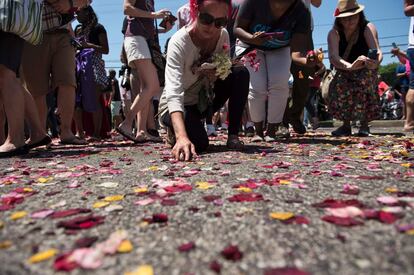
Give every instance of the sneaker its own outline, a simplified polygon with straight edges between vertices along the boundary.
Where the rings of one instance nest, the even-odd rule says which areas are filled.
[[[358,132],[357,135],[359,137],[366,137],[370,136],[370,131],[369,127],[364,127],[366,128],[361,127]]]
[[[278,138],[288,138],[290,137],[290,133],[288,128],[287,127],[283,125],[279,125],[278,129],[275,134],[275,137]]]
[[[223,131],[227,131],[228,129],[228,125],[226,123],[222,123],[220,127],[219,126],[219,130]]]
[[[207,134],[208,136],[212,136],[216,137],[217,135],[216,130],[214,126],[210,124],[207,124]]]
[[[253,143],[259,142],[263,142],[264,140],[264,138],[263,137],[258,135],[254,135],[251,140],[251,142],[255,142]]]
[[[294,131],[298,134],[302,135],[306,133],[306,128],[300,120],[293,120],[289,123],[291,124]]]
[[[267,134],[264,138],[264,141],[269,142],[275,142],[276,141],[275,137],[272,137],[268,135]]]
[[[248,127],[245,129],[245,136],[248,137],[253,137],[255,133],[254,127],[252,126]]]

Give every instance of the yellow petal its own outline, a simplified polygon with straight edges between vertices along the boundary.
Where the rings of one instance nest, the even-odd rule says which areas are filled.
[[[110,203],[106,201],[98,201],[93,204],[93,208],[101,208],[109,205]]]
[[[133,246],[131,242],[128,240],[123,240],[117,250],[117,252],[122,253],[128,253],[132,251],[133,250]]]
[[[29,263],[36,263],[44,261],[49,259],[55,256],[58,252],[56,249],[50,249],[45,251],[44,251],[36,254],[31,257],[30,256]]]
[[[414,229],[406,231],[406,234],[410,235],[414,235]]]
[[[27,188],[27,187],[22,190],[25,192],[29,192],[27,193],[33,192],[33,189],[31,188]]]
[[[202,190],[206,190],[214,187],[212,186],[214,185],[212,185],[207,182],[196,182],[197,188]]]
[[[386,188],[385,191],[385,192],[390,193],[397,193],[398,191],[399,190],[395,187],[388,187],[390,188]]]
[[[158,171],[159,169],[159,167],[157,166],[151,166],[147,169],[150,171]]]
[[[10,219],[15,220],[21,219],[22,218],[26,216],[27,214],[27,212],[25,211],[21,211],[13,213],[10,217]]]
[[[280,180],[279,183],[284,185],[288,185],[291,184],[291,181],[287,180]]]
[[[287,220],[294,217],[294,213],[290,212],[272,212],[271,214],[270,212],[270,217],[274,219],[285,221],[283,220]]]
[[[414,167],[413,166],[413,164],[411,163],[404,163],[400,165],[403,167],[408,168]]]
[[[154,275],[154,271],[152,267],[153,266],[147,265],[141,265],[135,270],[131,272],[127,272],[123,275]]]
[[[138,188],[135,188],[134,191],[136,193],[144,193],[148,192],[148,188],[146,187],[142,187]]]
[[[38,179],[38,182],[41,183],[46,183],[54,179],[52,178],[54,177],[50,177],[46,178],[42,177]]]
[[[247,193],[251,193],[252,191],[252,189],[247,187],[241,187],[237,188],[238,191]]]
[[[0,242],[0,249],[7,249],[12,246],[12,242],[7,240],[7,241]]]
[[[115,195],[113,196],[109,196],[104,198],[104,201],[109,202],[120,201],[124,199],[124,195]]]

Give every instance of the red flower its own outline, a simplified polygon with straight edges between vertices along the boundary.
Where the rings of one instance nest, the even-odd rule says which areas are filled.
[[[337,7],[334,13],[334,15],[335,17],[339,15],[340,13],[339,9]]]
[[[223,47],[222,45],[224,51],[228,51],[230,48],[230,47],[226,42],[224,45],[223,43]]]

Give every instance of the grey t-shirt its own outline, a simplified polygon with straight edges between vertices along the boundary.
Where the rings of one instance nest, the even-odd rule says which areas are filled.
[[[142,36],[148,39],[154,39],[156,34],[155,30],[154,19],[148,18],[127,18],[128,22],[125,35],[127,37],[138,36]],[[135,7],[142,10],[153,12],[154,10],[154,0],[136,0]]]
[[[239,12],[238,17],[248,21],[249,22],[248,31],[251,33],[262,31],[275,34],[272,39],[266,42],[263,46],[260,47],[254,46],[263,50],[272,50],[282,48],[290,45],[291,38],[294,33],[309,33],[311,30],[311,16],[309,10],[301,0],[296,0],[280,19],[275,19],[271,12],[269,0],[245,0],[242,4]],[[241,43],[240,46],[248,47],[248,45]]]

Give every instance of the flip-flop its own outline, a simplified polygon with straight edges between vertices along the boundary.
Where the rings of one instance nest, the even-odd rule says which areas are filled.
[[[133,135],[124,131],[122,128],[117,127],[115,130],[121,135],[125,138],[131,141],[135,142],[137,141]]]
[[[86,145],[87,143],[86,141],[81,139],[77,137],[72,137],[74,138],[62,140],[61,139],[60,144],[65,145]]]
[[[27,145],[23,145],[23,146],[16,148],[10,151],[4,152],[0,152],[0,158],[8,158],[16,156],[25,155],[29,153],[29,149]]]
[[[47,135],[44,138],[37,142],[30,144],[25,145],[30,149],[34,149],[38,147],[45,146],[49,145],[52,141],[51,137]]]

